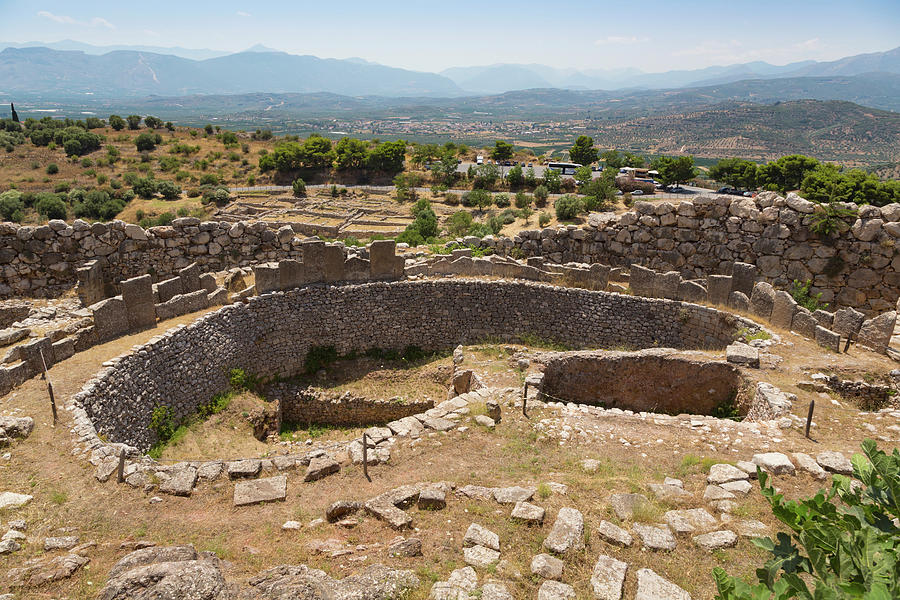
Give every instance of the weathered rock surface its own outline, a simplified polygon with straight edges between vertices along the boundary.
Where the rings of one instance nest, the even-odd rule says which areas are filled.
[[[282,475],[272,477],[246,481],[239,481],[235,484],[234,495],[234,506],[242,506],[273,501],[283,501],[286,497],[286,489],[287,477]]]
[[[718,523],[717,519],[706,510],[702,508],[697,509],[677,510],[667,511],[664,516],[664,519],[671,531],[676,535],[680,535],[687,536],[699,532],[708,531],[717,527]]]
[[[595,564],[590,581],[595,598],[599,600],[621,600],[628,566],[626,563],[605,555],[601,555]]]
[[[545,508],[523,501],[517,502],[511,513],[511,517],[529,524],[533,524],[538,525],[542,524],[545,516]]]
[[[773,474],[795,474],[795,468],[787,456],[781,453],[775,452],[768,452],[754,455],[751,461],[762,469]]]
[[[691,600],[690,594],[685,590],[663,578],[650,569],[643,568],[637,571],[637,590],[633,600]]]
[[[467,530],[462,541],[464,545],[478,545],[498,551],[500,550],[500,545],[499,536],[493,532],[476,523],[472,523]]]
[[[625,521],[633,519],[635,509],[641,506],[649,505],[648,499],[641,494],[627,493],[622,494],[614,494],[610,496],[610,503],[616,515],[620,520]]]
[[[564,568],[564,562],[556,557],[542,553],[533,557],[531,564],[531,572],[536,575],[545,579],[552,579],[557,580],[561,578]]]
[[[676,549],[676,540],[668,529],[645,524],[635,523],[633,527],[635,533],[637,534],[645,548],[652,550],[670,551]]]
[[[410,570],[395,570],[380,564],[376,564],[368,567],[360,573],[340,579],[334,579],[321,570],[311,568],[306,565],[283,565],[264,571],[249,581],[251,588],[246,600],[386,600],[403,597],[419,585],[418,578]]]
[[[853,471],[852,463],[842,453],[831,451],[826,451],[816,455],[816,463],[827,471],[844,475],[852,475]]]
[[[550,533],[543,542],[544,547],[549,551],[560,554],[575,550],[580,550],[584,548],[584,521],[582,513],[575,508],[565,507],[560,509]]]
[[[575,590],[570,585],[551,580],[547,580],[539,587],[537,598],[539,600],[572,600],[576,598]]]
[[[486,569],[497,563],[500,557],[500,553],[498,551],[478,545],[474,545],[463,549],[463,557],[466,564],[479,568]]]
[[[695,536],[694,535],[693,540],[697,545],[706,550],[710,551],[733,547],[737,545],[738,536],[730,530],[723,530]]]
[[[611,544],[623,547],[630,547],[633,543],[633,539],[630,533],[624,529],[608,521],[602,520],[595,530],[601,539]]]

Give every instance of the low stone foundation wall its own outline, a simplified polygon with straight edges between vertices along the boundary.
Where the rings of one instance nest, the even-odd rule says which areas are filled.
[[[751,321],[707,307],[668,300],[638,298],[625,295],[520,282],[445,280],[441,281],[407,281],[338,286],[317,285],[250,298],[246,304],[228,306],[200,318],[189,326],[175,328],[119,359],[98,374],[74,397],[99,432],[109,440],[148,449],[156,439],[148,427],[154,406],[166,405],[174,410],[176,419],[184,418],[218,392],[228,389],[228,369],[240,368],[263,377],[300,373],[311,346],[333,345],[340,354],[375,348],[403,348],[411,344],[432,351],[493,339],[514,341],[531,336],[579,348],[640,348],[659,347],[724,349],[741,329],[758,330],[758,326]]]
[[[564,353],[546,363],[540,392],[549,399],[641,412],[654,412],[668,414],[712,414],[717,406],[735,401],[743,381],[739,369],[725,362],[711,361],[700,355],[690,355],[663,348],[632,352],[586,352]]]
[[[324,424],[336,426],[361,426],[386,423],[423,412],[433,407],[433,401],[416,401],[402,402],[361,397],[350,394],[332,394],[312,388],[300,388],[290,383],[276,383],[266,388],[265,397],[271,401],[280,403],[282,422],[302,424]]]

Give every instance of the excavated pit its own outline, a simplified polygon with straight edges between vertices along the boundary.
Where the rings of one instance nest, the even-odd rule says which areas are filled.
[[[745,414],[738,397],[744,381],[739,369],[728,363],[710,360],[700,353],[678,352],[672,349],[650,349],[636,352],[580,352],[562,353],[546,361],[541,390],[546,399],[634,411],[670,414],[697,414],[718,416],[723,412],[734,411]]]

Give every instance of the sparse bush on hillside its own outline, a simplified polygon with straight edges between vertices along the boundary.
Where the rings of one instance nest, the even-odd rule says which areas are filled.
[[[582,200],[576,196],[566,195],[557,199],[554,204],[555,212],[558,220],[570,220],[576,218],[584,210],[584,206]]]
[[[540,185],[535,188],[533,196],[534,196],[535,205],[539,208],[545,207],[549,196],[549,192],[547,187],[543,185]]]
[[[35,204],[35,208],[38,213],[48,219],[58,219],[65,220],[67,216],[67,207],[64,201],[54,194],[42,194]]]
[[[24,217],[23,211],[25,207],[22,198],[22,194],[16,190],[9,190],[0,194],[0,215],[7,221],[20,222]]]

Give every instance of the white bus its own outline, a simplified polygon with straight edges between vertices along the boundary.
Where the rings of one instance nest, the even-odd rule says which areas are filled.
[[[564,175],[574,175],[576,169],[582,166],[582,165],[576,163],[554,162],[550,162],[547,166],[548,169],[559,171]]]

